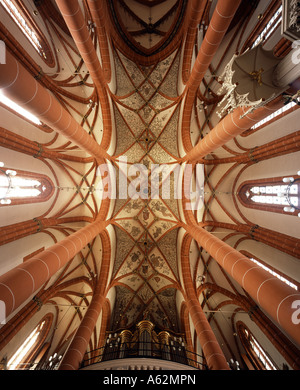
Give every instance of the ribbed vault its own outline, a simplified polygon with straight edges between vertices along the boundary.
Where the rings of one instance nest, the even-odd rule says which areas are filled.
[[[227,360],[243,356],[244,350],[237,338],[236,324],[245,320],[290,366],[299,368],[295,338],[300,336],[288,321],[291,311],[290,301],[299,295],[250,263],[250,254],[263,257],[299,286],[297,271],[300,246],[293,215],[288,216],[290,223],[279,223],[274,216],[281,213],[252,214],[241,201],[239,192],[245,181],[267,176],[281,178],[295,166],[299,152],[299,132],[295,127],[295,116],[291,125],[275,127],[267,133],[249,128],[283,105],[281,97],[250,114],[240,108],[220,119],[215,112],[222,97],[216,94],[221,85],[217,77],[233,54],[250,45],[262,28],[257,21],[270,19],[279,2],[272,0],[267,8],[259,1],[142,0],[33,1],[26,13],[35,15],[44,32],[43,38],[53,52],[47,64],[18,33],[14,36],[14,26],[7,13],[0,25],[0,38],[6,41],[8,66],[0,77],[0,85],[13,98],[40,118],[43,124],[35,126],[19,118],[13,120],[11,108],[0,107],[6,116],[0,128],[0,148],[13,166],[19,159],[33,171],[43,172],[52,182],[52,192],[45,204],[26,210],[1,207],[6,221],[0,228],[0,241],[5,259],[13,252],[11,263],[3,261],[4,277],[0,281],[3,296],[7,297],[10,319],[0,333],[0,349],[9,353],[16,333],[35,318],[51,312],[53,316],[51,339],[53,350],[65,353],[64,368],[78,368],[85,352],[101,347],[105,342],[105,332],[132,328],[146,316],[159,329],[184,335],[187,345],[204,356],[203,360],[211,369],[228,368]],[[179,195],[178,190],[189,188],[197,188],[196,209],[190,208],[187,193]],[[287,41],[276,39],[276,53],[286,54],[290,47]],[[18,260],[17,239],[24,245],[24,261]],[[21,274],[27,277],[21,292],[16,286]],[[271,173],[273,160],[280,173]],[[190,163],[191,170],[182,170]],[[288,115],[295,115],[296,107]]]

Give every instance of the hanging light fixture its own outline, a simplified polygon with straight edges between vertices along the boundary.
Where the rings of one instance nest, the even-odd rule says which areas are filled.
[[[274,72],[281,59],[274,56],[272,52],[264,49],[261,44],[251,49],[240,55],[234,54],[232,58],[226,66],[219,80],[222,84],[221,88],[217,91],[218,96],[224,95],[223,99],[219,102],[218,107],[221,107],[217,113],[220,118],[231,112],[238,107],[248,107],[250,112],[259,107],[264,105],[271,100],[285,91],[286,87],[278,86],[273,82]]]

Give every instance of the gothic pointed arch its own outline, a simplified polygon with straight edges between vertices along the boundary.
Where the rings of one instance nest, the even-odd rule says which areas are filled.
[[[282,213],[286,213],[297,216],[299,212],[299,177],[294,177],[291,182],[288,178],[282,177],[268,178],[253,180],[249,180],[242,183],[237,190],[237,196],[242,205],[248,208],[271,212]]]
[[[0,206],[8,206],[25,204],[43,202],[47,201],[53,195],[55,187],[51,179],[44,174],[16,169],[6,168],[0,167]]]

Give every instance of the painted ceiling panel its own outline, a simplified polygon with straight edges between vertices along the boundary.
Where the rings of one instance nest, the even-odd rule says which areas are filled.
[[[131,182],[138,194],[138,199],[116,200],[115,211],[115,219],[117,235],[117,247],[115,267],[113,275],[117,284],[117,295],[127,287],[126,298],[131,301],[126,305],[119,305],[117,298],[115,312],[121,314],[123,322],[132,323],[149,306],[156,322],[161,326],[165,323],[172,327],[177,324],[175,317],[175,300],[176,290],[172,286],[177,283],[178,276],[176,246],[177,239],[178,205],[174,192],[175,174],[170,172],[175,171],[176,165],[161,165],[168,163],[176,163],[176,159],[179,155],[177,141],[180,102],[176,102],[177,84],[173,82],[178,78],[179,60],[178,51],[174,51],[171,55],[151,66],[135,64],[120,52],[115,52],[117,77],[120,84],[114,99],[117,142],[116,155],[126,157],[129,165],[121,169],[127,173],[128,186]],[[147,170],[138,177],[133,168],[137,163],[142,163]],[[141,179],[138,187],[137,178]]]

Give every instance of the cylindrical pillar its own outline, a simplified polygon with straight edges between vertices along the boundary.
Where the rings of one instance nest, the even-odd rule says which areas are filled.
[[[102,243],[105,248],[105,253],[103,254],[100,274],[97,283],[93,297],[86,313],[66,353],[63,358],[59,368],[59,370],[78,370],[82,361],[98,319],[106,299],[105,294],[109,271],[111,255],[110,240],[107,232],[102,233]]]
[[[84,157],[69,155],[58,151],[52,150],[45,146],[15,133],[4,128],[0,127],[0,146],[9,149],[17,151],[35,157],[33,158],[40,158],[59,159],[72,161],[84,163],[92,161],[94,157]]]
[[[59,370],[78,370],[82,361],[92,334],[102,309],[105,298],[104,294],[99,292],[93,296],[92,300],[84,317],[76,333],[74,338],[71,343],[60,365]],[[101,270],[102,273],[102,267]]]
[[[271,104],[257,109],[252,113],[246,114],[249,109],[248,107],[240,107],[236,109],[230,114],[229,114],[223,119],[201,140],[189,151],[183,159],[185,161],[196,162],[208,154],[227,143],[229,141],[245,131],[264,118],[280,108],[283,104],[282,99],[278,99]]]
[[[99,41],[100,51],[104,76],[106,81],[109,82],[111,78],[111,68],[110,57],[106,27],[107,15],[105,2],[96,0],[88,0],[88,3],[92,17],[96,25]]]
[[[82,216],[83,217],[77,217],[55,218],[48,218],[38,217],[33,219],[10,225],[0,227],[0,246],[14,241],[30,235],[35,234],[47,228],[60,225],[60,224],[82,222],[91,222],[91,218]]]
[[[56,3],[67,25],[77,47],[82,57],[84,62],[88,69],[93,81],[97,88],[101,107],[104,130],[102,144],[106,148],[108,148],[112,132],[112,128],[110,108],[107,89],[106,91],[106,81],[103,73],[102,68],[89,32],[87,28],[86,21],[77,0],[56,0]]]
[[[190,140],[190,123],[192,110],[194,106],[196,94],[200,84],[218,48],[221,43],[228,28],[241,2],[240,0],[234,0],[230,1],[226,0],[219,0],[217,4],[197,56],[190,75],[186,86],[187,90],[184,106],[182,121],[182,131],[184,144],[191,143],[186,141],[187,136]]]
[[[48,90],[43,87],[25,68],[22,64],[17,61],[11,53],[7,51],[6,60],[6,64],[1,65],[0,80],[0,87],[5,96],[21,106],[30,112],[51,128],[64,136],[90,155],[98,159],[111,158],[106,152],[77,122]]]
[[[190,68],[194,49],[195,43],[195,38],[198,30],[198,26],[200,22],[208,2],[208,0],[202,1],[204,0],[191,0],[189,4],[190,8],[189,8],[187,24],[188,22],[188,28],[186,36],[184,51],[182,69],[182,77],[184,83],[188,81],[188,77],[190,74]]]
[[[251,260],[209,232],[202,228],[197,226],[184,225],[185,230],[207,251],[230,276],[242,286],[245,290],[273,320],[279,324],[296,342],[300,344],[300,326],[296,317],[298,307],[295,303],[300,302],[300,293],[295,290],[268,272],[258,265],[254,264]]]
[[[108,222],[96,221],[74,233],[23,263],[19,265],[11,270],[0,276],[0,297],[4,304],[6,317],[12,313],[32,295],[60,269],[69,261],[94,238],[108,226]]]
[[[192,281],[189,261],[189,257],[182,254],[181,258],[182,276],[186,294],[186,305],[193,322],[204,355],[209,369],[214,370],[228,370],[229,368],[226,359],[214,334],[207,319],[197,298],[195,289]]]
[[[220,0],[218,1],[203,41],[200,48],[194,65],[187,84],[188,88],[188,96],[190,95],[195,96],[198,88],[218,48],[221,43],[228,28],[242,0],[233,0],[229,2],[228,0]]]

